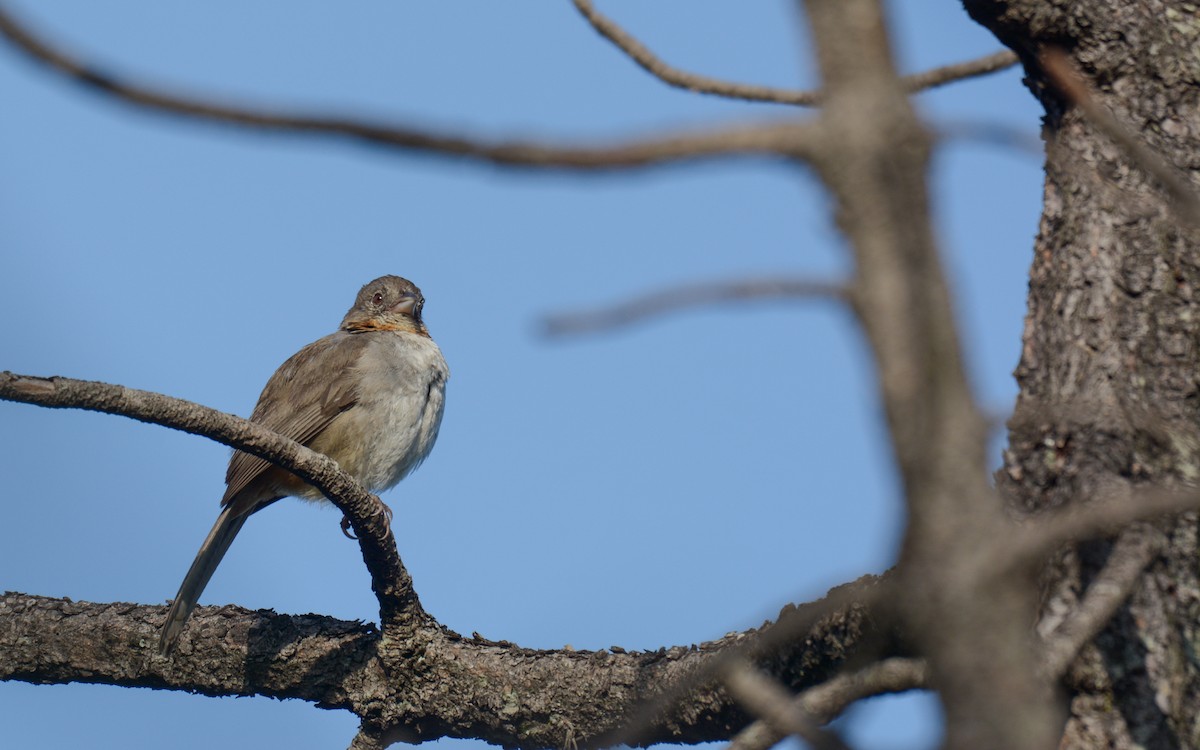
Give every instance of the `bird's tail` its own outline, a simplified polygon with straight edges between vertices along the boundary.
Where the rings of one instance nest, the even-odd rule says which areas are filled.
[[[170,655],[186,622],[197,603],[199,597],[242,526],[249,514],[243,513],[234,514],[230,506],[225,506],[196,556],[169,610],[160,636],[159,651],[164,656]]]

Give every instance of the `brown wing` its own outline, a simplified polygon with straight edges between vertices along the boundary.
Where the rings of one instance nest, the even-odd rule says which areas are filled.
[[[357,378],[347,377],[347,371],[357,363],[367,338],[339,331],[306,346],[282,364],[267,382],[250,419],[302,444],[308,444],[340,413],[354,406],[358,399]],[[226,475],[227,488],[221,504],[226,506],[272,465],[268,462],[238,450],[231,458]]]

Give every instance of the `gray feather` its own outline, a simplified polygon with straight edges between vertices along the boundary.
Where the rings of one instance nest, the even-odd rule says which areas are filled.
[[[169,610],[160,636],[159,651],[163,656],[170,655],[186,622],[197,603],[199,597],[248,516],[244,514],[235,515],[230,507],[226,507],[221,513],[197,554]]]

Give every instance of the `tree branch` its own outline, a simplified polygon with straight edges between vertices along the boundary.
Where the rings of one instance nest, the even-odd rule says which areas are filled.
[[[399,556],[381,501],[339,468],[333,460],[253,422],[203,406],[160,394],[97,382],[57,377],[46,378],[15,374],[0,371],[0,399],[54,408],[75,408],[120,415],[202,436],[254,455],[287,469],[322,492],[350,521],[358,540],[385,627],[397,618],[415,621],[427,618],[412,585],[412,581]]]
[[[1143,524],[1122,531],[1104,568],[1090,584],[1080,604],[1044,638],[1039,658],[1040,671],[1048,680],[1061,678],[1082,648],[1099,634],[1131,593],[1146,568],[1160,552],[1162,540],[1157,531]],[[822,724],[833,720],[854,702],[872,696],[929,687],[928,667],[923,659],[893,657],[879,662],[857,672],[842,674],[806,690],[793,699],[795,708],[804,716]],[[777,725],[760,719],[733,736],[726,750],[767,750],[783,740],[786,733]],[[1195,496],[1171,495],[1179,504],[1171,509],[1180,511],[1184,499],[1190,500],[1192,508],[1198,500]],[[1036,554],[1039,560],[1045,547],[1032,548],[1021,546],[1030,554]],[[1086,530],[1095,532],[1108,526],[1089,526]],[[1034,562],[1033,557],[1022,560],[1023,566]]]
[[[796,735],[818,750],[850,750],[848,746],[834,732],[822,730],[819,721],[788,693],[778,682],[763,674],[744,662],[738,662],[725,669],[724,682],[735,699],[769,726],[772,732],[781,736]]]
[[[598,744],[606,747],[622,744],[642,744],[645,732],[662,721],[662,717],[682,709],[682,702],[700,688],[720,680],[725,671],[740,663],[756,664],[764,660],[772,660],[770,655],[797,648],[808,639],[805,633],[837,626],[832,624],[850,613],[870,625],[860,628],[864,636],[856,640],[860,649],[871,643],[870,635],[885,638],[891,629],[886,605],[892,593],[889,577],[864,576],[858,580],[830,590],[824,599],[797,607],[785,607],[776,623],[767,624],[749,638],[738,635],[734,644],[712,659],[690,671],[686,678],[658,690],[623,721],[614,731],[599,738]],[[874,645],[887,649],[897,648],[897,644],[877,640]]]
[[[383,640],[368,626],[316,617],[296,618],[229,607],[199,607],[191,627],[206,637],[192,639],[190,659],[163,660],[152,656],[163,607],[91,604],[9,594],[0,598],[0,678],[45,683],[79,681],[185,689],[212,695],[256,694],[305,698],[320,706],[353,710],[368,726],[360,741],[398,734],[415,741],[444,736],[476,737],[502,745],[588,743],[617,731],[623,719],[670,695],[670,705],[659,703],[653,719],[636,727],[636,742],[715,740],[727,737],[727,727],[745,720],[718,687],[709,684],[728,653],[764,661],[790,684],[812,683],[833,670],[863,641],[877,637],[867,605],[878,586],[873,578],[840,588],[820,602],[786,610],[776,624],[695,647],[636,654],[525,650],[506,643],[464,639],[439,625],[421,609],[375,499],[331,460],[254,423],[164,395],[95,382],[26,376],[0,372],[0,399],[58,408],[79,408],[122,415],[208,437],[278,464],[320,489],[352,519],[388,627],[387,611],[395,611],[402,625]],[[479,680],[511,686],[517,701],[513,711],[496,712],[492,695],[479,696]]]
[[[1090,584],[1082,601],[1044,640],[1041,663],[1043,674],[1057,679],[1064,674],[1082,648],[1100,633],[1128,598],[1142,574],[1159,553],[1162,546],[1162,537],[1156,530],[1145,525],[1137,525],[1124,530],[1113,547],[1105,566]]]
[[[1042,674],[1049,679],[1061,678],[1082,648],[1099,634],[1132,592],[1145,569],[1160,552],[1162,537],[1152,528],[1142,524],[1122,530],[1103,569],[1090,584],[1081,603],[1043,639],[1039,662]],[[928,669],[923,659],[892,657],[855,673],[843,674],[808,689],[793,699],[794,721],[803,719],[822,724],[835,719],[852,703],[871,696],[928,687]],[[785,729],[777,722],[758,720],[733,737],[726,750],[767,750],[782,741],[787,733],[798,733],[796,728]],[[1186,499],[1194,507],[1197,497],[1174,494],[1169,497],[1177,503],[1171,510],[1180,511]],[[1039,554],[1045,547],[1032,548],[1022,547],[1031,554]],[[1107,526],[1087,526],[1086,531],[1097,532]],[[1033,559],[1024,559],[1021,564],[1029,564]]]
[[[1042,674],[1049,679],[1061,678],[1082,648],[1099,634],[1131,593],[1145,569],[1160,551],[1162,537],[1150,527],[1140,525],[1123,530],[1104,568],[1089,586],[1082,602],[1044,638],[1039,660]],[[839,675],[804,691],[792,701],[796,721],[803,719],[822,724],[837,718],[851,703],[872,696],[929,687],[928,669],[923,659],[893,657],[872,665],[858,672]],[[767,750],[782,741],[787,733],[797,733],[797,728],[786,729],[777,722],[758,720],[734,736],[726,750]]]
[[[827,98],[816,125],[824,131],[824,141],[812,164],[837,200],[839,224],[854,251],[857,310],[877,364],[883,405],[908,509],[908,522],[896,575],[896,607],[903,627],[929,662],[931,676],[946,711],[947,746],[994,750],[1053,746],[1062,720],[1048,684],[1038,678],[1028,630],[1036,609],[1032,588],[1018,575],[982,579],[968,565],[981,547],[1011,528],[987,482],[986,424],[968,384],[950,293],[934,239],[926,179],[932,141],[902,91],[895,70],[880,0],[805,0]]]
[[[16,20],[7,10],[0,6],[0,34],[23,53],[71,80],[133,106],[164,113],[259,130],[326,136],[404,151],[459,158],[498,165],[557,170],[604,170],[627,169],[732,156],[784,156],[804,160],[813,148],[811,133],[803,123],[760,123],[634,139],[607,146],[568,146],[518,140],[495,142],[446,135],[405,126],[337,117],[257,110],[174,93],[119,78],[58,49]]]
[[[832,721],[854,702],[871,696],[905,691],[926,687],[928,683],[928,670],[924,660],[898,657],[884,660],[853,673],[842,674],[806,690],[793,699],[793,704],[809,716],[822,723]],[[784,739],[784,734],[761,719],[747,727],[734,736],[726,750],[767,750]]]
[[[1001,50],[994,53],[975,59],[943,66],[918,73],[902,76],[900,80],[902,89],[909,93],[915,93],[959,81],[990,74],[1017,65],[1020,59],[1010,50]]]
[[[628,653],[524,649],[509,643],[462,637],[433,623],[423,626],[422,650],[403,672],[385,670],[379,654],[379,635],[372,626],[314,615],[291,616],[230,606],[197,608],[192,623],[205,637],[193,639],[194,658],[165,660],[154,656],[163,607],[119,603],[103,604],[8,593],[0,595],[0,679],[43,684],[82,682],[191,691],[211,695],[256,695],[307,700],[322,708],[350,710],[364,720],[362,739],[384,746],[395,741],[421,742],[442,737],[476,738],[504,747],[598,747],[632,715],[663,692],[685,685],[682,697],[635,733],[638,744],[724,740],[748,719],[719,687],[692,681],[724,653],[743,650],[761,631],[753,630],[697,645]],[[830,613],[782,649],[758,653],[755,663],[789,685],[808,686],[837,671],[865,642],[877,639],[868,611],[859,605]],[[822,601],[798,609],[827,611]]]
[[[548,315],[543,322],[543,331],[546,336],[556,337],[599,332],[634,324],[650,318],[692,307],[751,300],[792,300],[818,298],[845,301],[849,300],[849,289],[843,284],[803,279],[770,278],[726,282],[720,281],[687,285],[668,289],[641,296],[610,307],[589,311]]]
[[[1161,489],[1137,492],[1126,486],[1117,486],[1108,490],[1100,497],[1091,502],[1072,505],[1058,511],[1034,515],[1014,537],[999,545],[987,556],[989,568],[1001,572],[1026,566],[1044,558],[1062,545],[1115,533],[1130,525],[1200,508],[1200,493],[1195,488]]]
[[[822,91],[803,91],[732,82],[688,72],[669,65],[619,25],[596,10],[591,0],[573,0],[575,6],[592,27],[646,71],[668,85],[693,92],[749,101],[805,106],[819,105],[824,95]],[[956,81],[988,74],[1011,67],[1019,61],[1012,51],[1004,50],[978,59],[941,67],[904,77],[900,82],[905,91],[913,93]]]
[[[199,606],[190,624],[206,637],[190,639],[191,657],[167,660],[156,657],[156,645],[165,607],[122,603],[92,603],[6,592],[0,598],[0,679],[42,684],[90,683],[191,691],[209,696],[254,695],[307,700],[325,708],[366,712],[368,699],[386,680],[375,652],[379,635],[374,626],[315,615],[290,616],[229,606]]]

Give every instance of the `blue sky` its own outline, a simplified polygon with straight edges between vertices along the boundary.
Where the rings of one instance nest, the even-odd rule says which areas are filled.
[[[551,342],[538,335],[545,314],[593,307],[679,283],[776,275],[839,278],[849,267],[824,194],[808,171],[754,158],[599,177],[521,172],[312,139],[241,131],[135,111],[70,85],[0,44],[0,259],[0,370],[101,380],[166,393],[247,416],[270,372],[299,347],[333,330],[361,284],[386,272],[410,277],[426,292],[426,320],[453,370],[441,439],[426,465],[388,494],[400,548],[427,609],[451,628],[534,647],[647,648],[696,642],[762,623],[787,602],[805,600],[893,561],[903,518],[866,350],[848,315],[823,303],[756,303],[672,315],[625,331]],[[733,103],[670,89],[641,71],[589,28],[568,3],[364,3],[23,0],[6,5],[52,38],[118,74],[258,106],[356,114],[480,135],[602,141],[677,127],[790,115],[778,106]],[[166,602],[216,515],[228,449],[207,440],[115,417],[0,402],[0,452],[7,491],[0,541],[0,589],[97,601]],[[1041,161],[1027,153],[953,140],[937,151],[931,176],[936,218],[977,391],[986,408],[1006,411],[1014,398],[1027,269],[1040,206]],[[137,747],[170,739],[180,749],[251,744],[324,749],[349,743],[356,720],[304,704],[80,685],[44,687],[0,683],[0,718],[14,747]],[[295,502],[279,503],[249,521],[201,601],[373,620],[377,614],[356,545],[341,537],[336,510]],[[675,66],[724,78],[783,86],[813,85],[811,49],[788,2],[600,2],[599,7]],[[1000,45],[951,2],[889,2],[902,69],[913,71],[994,52]],[[1036,136],[1039,112],[1015,69],[917,97],[930,122],[1002,123]],[[877,700],[853,711],[846,731],[866,748],[925,748],[939,737],[930,699]]]

